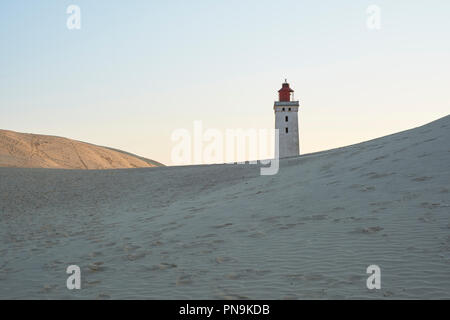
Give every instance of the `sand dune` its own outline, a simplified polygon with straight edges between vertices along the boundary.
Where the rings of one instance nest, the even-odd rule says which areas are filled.
[[[279,173],[274,176],[260,176],[258,165],[220,165],[96,171],[0,168],[0,298],[116,299],[120,298],[255,299],[291,299],[382,298],[387,299],[450,298],[450,115],[425,126],[348,147],[282,160]],[[65,268],[75,263],[82,268],[82,290],[67,291]],[[381,290],[368,290],[366,268],[373,263],[381,267]]]
[[[94,145],[61,137],[21,133],[10,131],[0,130],[0,167],[43,168],[76,169],[109,169],[150,167],[161,166],[161,163],[118,150]]]

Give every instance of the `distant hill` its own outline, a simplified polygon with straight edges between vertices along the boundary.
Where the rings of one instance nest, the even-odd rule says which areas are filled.
[[[109,169],[150,167],[164,166],[161,163],[119,150],[106,147],[98,146],[87,143],[60,137],[34,134],[22,133],[4,130],[0,130],[0,167],[41,168],[80,169]]]

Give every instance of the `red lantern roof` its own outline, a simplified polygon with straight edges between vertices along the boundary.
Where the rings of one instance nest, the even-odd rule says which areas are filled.
[[[289,102],[291,98],[291,93],[295,91],[289,87],[289,83],[286,82],[282,84],[282,88],[278,91],[279,95],[279,101],[282,102]]]

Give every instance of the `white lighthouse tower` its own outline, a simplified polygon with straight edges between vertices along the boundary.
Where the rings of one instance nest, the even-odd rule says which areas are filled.
[[[286,80],[282,85],[282,88],[278,91],[279,95],[279,101],[274,102],[275,122],[275,129],[279,129],[279,141],[278,146],[279,154],[279,158],[290,157],[299,155],[299,142],[298,117],[299,101],[294,101],[294,90],[292,90]]]

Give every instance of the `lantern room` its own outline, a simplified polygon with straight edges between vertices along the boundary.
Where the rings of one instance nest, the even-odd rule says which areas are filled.
[[[282,102],[287,102],[291,101],[291,92],[293,95],[294,90],[292,90],[289,86],[289,82],[288,84],[286,80],[285,83],[282,84],[282,88],[278,91],[279,95],[279,101]]]

